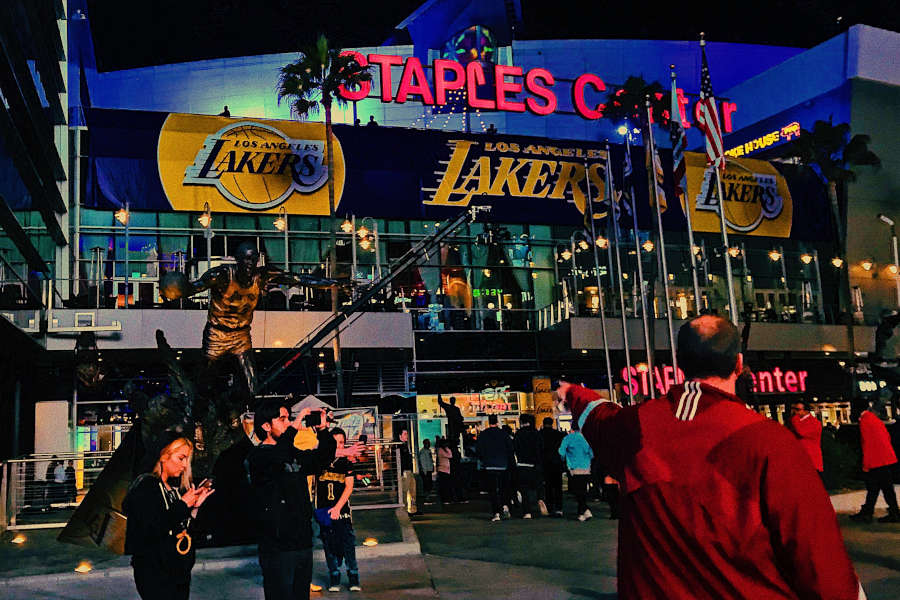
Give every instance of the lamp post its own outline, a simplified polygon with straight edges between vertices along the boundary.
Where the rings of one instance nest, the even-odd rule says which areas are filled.
[[[204,229],[204,236],[206,240],[207,254],[207,270],[211,269],[211,240],[213,236],[213,232],[211,228],[211,224],[212,220],[210,207],[208,202],[204,202],[204,212],[198,217],[198,221]]]
[[[130,205],[127,200],[124,207],[117,210],[114,216],[116,220],[124,226],[125,239],[124,242],[124,285],[125,289],[124,296],[124,308],[128,309],[128,301],[129,273],[130,269],[129,258],[129,232],[130,210]]]
[[[882,222],[890,226],[891,232],[892,255],[894,268],[893,273],[896,287],[897,301],[898,307],[900,307],[900,257],[898,257],[898,238],[896,234],[895,221],[883,214],[879,214],[878,217]]]
[[[283,205],[279,210],[277,218],[273,222],[275,229],[283,233],[284,239],[284,249],[285,253],[284,264],[285,273],[290,271],[289,262],[289,238],[288,240],[289,233],[288,220],[285,207]]]

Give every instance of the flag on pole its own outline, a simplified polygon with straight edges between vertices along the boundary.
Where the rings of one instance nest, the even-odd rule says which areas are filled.
[[[667,199],[664,184],[664,172],[662,166],[661,159],[657,147],[654,147],[652,160],[653,164],[652,166],[655,171],[655,176],[656,194],[650,197],[650,205],[654,207],[654,198],[658,198],[660,205],[660,211],[664,213],[667,209]]]
[[[681,116],[681,106],[678,96],[675,75],[673,70],[672,78],[670,117],[670,137],[673,155],[673,178],[676,197],[680,198],[685,194],[686,186],[686,164],[684,154],[687,147],[687,139]]]
[[[707,164],[716,166],[720,171],[724,171],[726,166],[723,137],[715,99],[712,88],[705,46],[705,40],[701,38],[700,42],[702,55],[701,82],[698,117],[698,126],[705,135]]]
[[[630,139],[631,135],[630,132],[625,135],[625,148],[623,170],[622,192],[623,198],[627,197],[628,201],[623,203],[626,213],[631,217],[632,213],[634,199],[632,178],[633,174],[633,170],[630,153]]]

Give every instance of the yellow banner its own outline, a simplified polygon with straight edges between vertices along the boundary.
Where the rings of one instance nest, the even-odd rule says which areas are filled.
[[[722,178],[722,188],[725,199],[725,218],[729,233],[786,238],[790,236],[792,223],[792,200],[786,181],[768,161],[728,157],[726,170]],[[687,181],[686,197],[692,210],[691,214],[693,230],[701,232],[720,232],[718,187],[711,169],[707,169],[705,153],[686,153]],[[681,206],[684,210],[684,198]]]
[[[288,214],[328,215],[327,169],[325,163],[325,128],[323,124],[182,114],[169,114],[161,131],[158,144],[158,165],[163,188],[174,210],[202,212],[207,201],[212,212],[276,212],[283,206]],[[344,156],[339,141],[333,136],[335,207],[339,204],[343,191],[345,176]]]

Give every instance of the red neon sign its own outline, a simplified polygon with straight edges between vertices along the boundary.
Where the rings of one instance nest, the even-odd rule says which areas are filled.
[[[479,98],[476,93],[478,88],[485,85],[488,79],[485,69],[492,66],[475,61],[464,66],[458,62],[445,59],[437,59],[432,62],[433,85],[428,82],[424,67],[417,58],[372,53],[367,55],[347,50],[343,54],[354,56],[361,66],[378,66],[381,89],[380,99],[384,102],[404,103],[415,97],[424,105],[446,106],[448,90],[466,89],[468,106],[473,109],[522,113],[528,111],[535,115],[544,116],[554,113],[558,107],[558,97],[553,88],[556,83],[554,76],[546,69],[536,68],[525,71],[521,66],[493,65],[494,98]],[[584,73],[576,78],[571,87],[572,103],[576,113],[587,120],[595,120],[603,117],[599,95],[608,89],[601,77],[592,73]],[[367,98],[372,86],[366,81],[357,91],[339,87],[339,95],[350,102]],[[721,110],[724,132],[733,131],[732,116],[737,110],[736,103],[722,102]],[[691,126],[687,119],[689,101],[679,88],[678,94],[682,122],[687,129]],[[394,96],[391,67],[403,65],[403,69],[397,91]],[[520,94],[525,94],[525,98],[517,98]]]
[[[777,366],[770,370],[759,370],[752,373],[754,386],[753,391],[759,393],[802,393],[807,391],[807,385],[808,371],[782,370]],[[654,397],[666,394],[671,386],[684,381],[684,374],[679,368],[676,374],[672,366],[665,365],[654,366]],[[638,369],[632,365],[630,374],[627,367],[622,369],[621,376],[625,384],[625,391],[634,394],[640,393],[646,397],[650,397],[649,376],[647,369]]]

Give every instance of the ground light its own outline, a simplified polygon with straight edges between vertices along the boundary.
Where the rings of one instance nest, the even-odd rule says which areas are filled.
[[[84,574],[88,573],[92,571],[92,566],[90,562],[86,560],[80,562],[74,571],[78,573]]]
[[[378,543],[377,539],[373,537],[367,537],[363,542],[363,546],[372,547],[372,546],[376,546]]]
[[[11,543],[19,545],[25,543],[26,539],[26,538],[23,534],[19,533],[18,533],[11,539]]]

